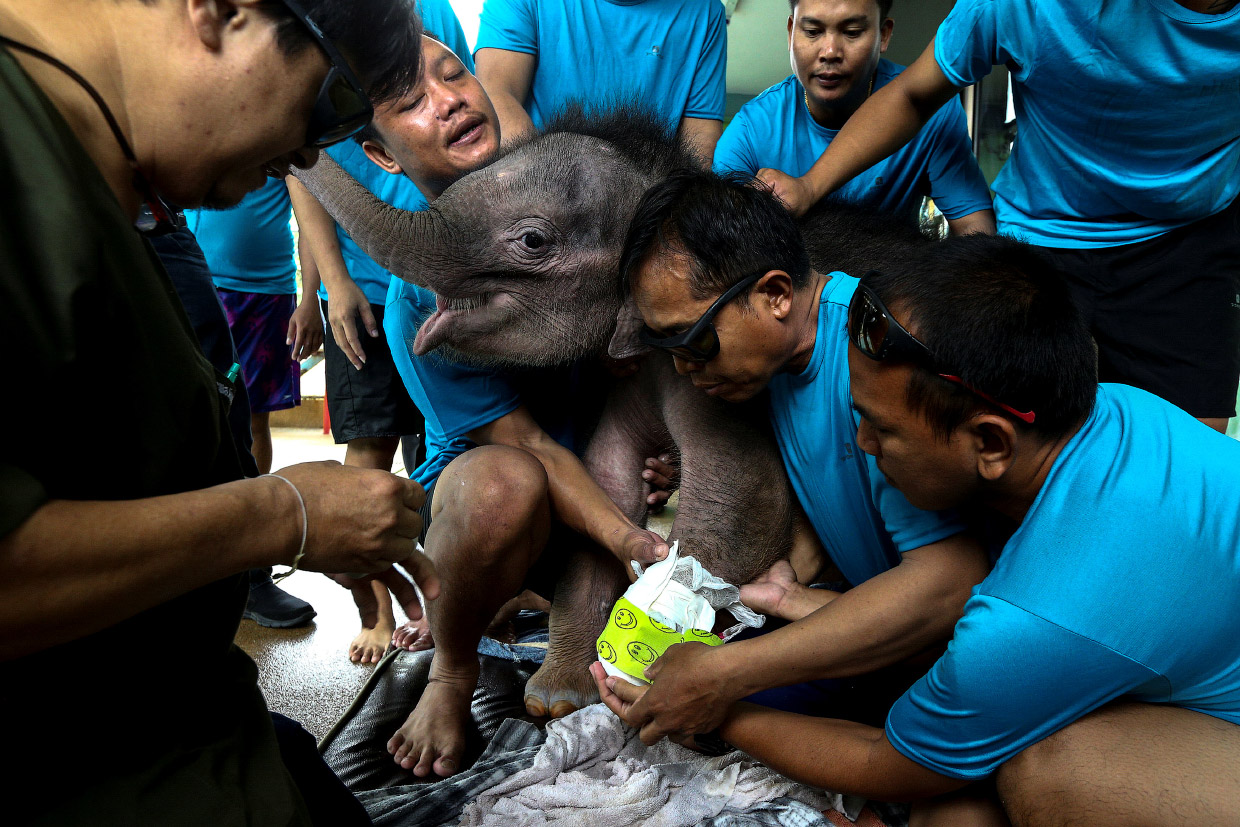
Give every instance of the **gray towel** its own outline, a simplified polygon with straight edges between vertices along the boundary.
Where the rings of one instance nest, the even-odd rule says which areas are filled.
[[[531,766],[485,790],[462,811],[460,827],[521,827],[550,824],[602,827],[688,827],[727,813],[740,813],[775,799],[791,799],[818,811],[834,808],[855,817],[864,801],[823,792],[792,781],[737,751],[711,759],[665,740],[650,748],[602,704],[596,704],[548,725],[545,742]]]

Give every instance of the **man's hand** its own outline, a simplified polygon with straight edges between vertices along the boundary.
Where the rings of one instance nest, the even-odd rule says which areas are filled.
[[[355,320],[360,320],[362,327],[371,338],[377,338],[380,334],[376,320],[370,308],[369,302],[362,291],[356,284],[349,280],[332,289],[328,301],[328,320],[337,344],[355,368],[360,370],[365,362],[365,355],[359,330]]]
[[[613,681],[612,694],[624,701],[623,712],[613,709],[630,725],[640,729],[639,735],[644,744],[650,745],[669,735],[682,739],[688,736],[716,729],[723,721],[731,704],[736,700],[736,684],[719,671],[722,647],[711,647],[701,643],[687,642],[674,645],[645,670],[645,678],[652,682],[652,687],[642,690],[640,696],[632,692],[617,692],[619,682]]]
[[[672,464],[673,458],[671,454],[665,453],[656,457],[646,458],[645,467],[641,475],[644,483],[649,486],[651,490],[646,500],[649,512],[657,514],[662,511],[673,491],[679,487],[679,469]]]
[[[423,526],[419,510],[426,497],[420,484],[383,471],[357,468],[330,461],[299,464],[282,469],[278,473],[294,485],[302,495],[306,511],[305,553],[299,567],[310,571],[377,574],[412,617],[421,615],[420,605],[412,583],[391,566],[399,563],[411,574],[428,600],[437,598],[440,586],[432,562],[414,548]],[[352,578],[333,578],[352,589],[364,620],[377,609],[369,583]],[[292,493],[285,484],[274,479],[275,490],[291,500]],[[300,523],[299,507],[290,502],[289,509]],[[300,540],[300,524],[294,536]]]
[[[793,216],[800,217],[819,200],[807,179],[790,176],[779,170],[768,168],[758,170],[755,179],[771,189]]]
[[[318,351],[323,342],[324,332],[316,295],[308,292],[292,314],[288,327],[286,343],[291,346],[291,357],[299,362],[311,356]]]
[[[786,559],[776,562],[771,568],[740,588],[740,597],[743,604],[750,608],[765,614],[792,621],[798,620],[816,610],[837,597],[838,593],[825,590],[812,590],[798,582],[792,565]]]
[[[370,581],[382,582],[402,606],[410,620],[416,621],[423,617],[423,609],[415,585],[394,567],[374,575],[359,578],[346,574],[327,573],[325,576],[350,590],[364,628],[373,628],[379,617],[379,603]],[[428,601],[438,595],[439,588],[433,565],[429,559],[416,550],[413,555],[401,564],[410,571],[418,585],[433,584],[434,594],[425,594]]]
[[[644,568],[667,557],[670,549],[668,544],[657,532],[633,528],[621,535],[611,549],[624,568],[631,583],[638,579],[631,565],[631,561],[638,561]]]

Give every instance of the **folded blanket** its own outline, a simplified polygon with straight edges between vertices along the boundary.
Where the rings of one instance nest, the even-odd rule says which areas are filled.
[[[738,751],[711,759],[667,741],[648,747],[606,707],[598,703],[547,725],[546,740],[530,766],[484,791],[461,814],[461,827],[520,827],[549,824],[625,827],[632,824],[648,827],[688,827],[728,814],[740,814],[777,799],[791,799],[786,803],[808,817],[832,807],[854,818],[864,802],[827,793],[793,782]]]

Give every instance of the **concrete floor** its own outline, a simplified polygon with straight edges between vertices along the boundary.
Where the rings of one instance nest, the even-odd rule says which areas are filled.
[[[373,665],[353,664],[347,657],[348,646],[361,627],[358,615],[349,592],[321,575],[310,572],[297,572],[280,584],[288,592],[311,603],[319,613],[309,626],[298,629],[271,629],[243,619],[235,641],[258,663],[260,684],[270,708],[301,722],[317,738],[321,738],[344,712],[370,675]],[[315,428],[273,428],[273,469],[300,462],[330,459],[344,461],[344,446],[334,445],[332,437]],[[403,465],[397,453],[395,472],[403,472]],[[405,619],[397,606],[398,620]]]

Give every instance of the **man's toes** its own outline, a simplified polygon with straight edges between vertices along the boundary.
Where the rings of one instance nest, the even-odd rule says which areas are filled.
[[[398,764],[407,752],[409,751],[402,732],[398,730],[387,742],[387,749],[389,753],[394,756]]]
[[[401,765],[406,769],[411,769],[413,774],[418,777],[425,777],[432,771],[435,754],[429,749],[424,749],[421,754],[415,765],[413,756],[409,756]]]
[[[454,758],[447,756],[443,756],[435,762],[433,766],[435,773],[441,777],[447,777],[457,772],[458,766],[457,762]]]

